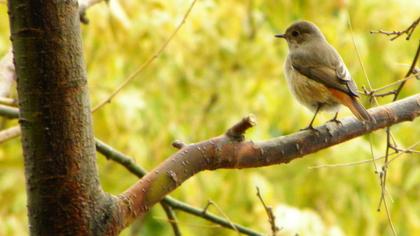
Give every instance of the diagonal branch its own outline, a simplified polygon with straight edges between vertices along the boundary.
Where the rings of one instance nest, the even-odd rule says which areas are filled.
[[[238,224],[233,223],[227,220],[213,214],[207,212],[183,202],[173,198],[169,196],[166,196],[162,199],[161,203],[169,205],[172,209],[177,210],[183,211],[190,214],[195,216],[200,217],[228,229],[237,230],[241,233],[246,235],[257,236],[263,235],[253,230]],[[148,173],[142,168],[134,163],[133,159],[116,150],[99,139],[95,139],[96,148],[98,152],[105,156],[106,158],[114,161],[120,164],[125,167],[128,171],[140,178],[141,178]],[[19,114],[18,109],[0,105],[0,115],[7,118],[14,119],[18,118]],[[174,145],[180,145],[181,148],[184,144],[179,141]]]
[[[126,191],[119,196],[119,217],[121,230],[134,219],[147,213],[151,207],[189,178],[201,171],[225,168],[235,169],[259,167],[290,162],[295,159],[318,151],[385,127],[405,121],[413,120],[420,115],[420,93],[390,104],[370,109],[370,114],[375,118],[376,123],[364,124],[352,117],[343,120],[341,127],[330,123],[318,128],[318,132],[304,131],[266,141],[256,142],[238,140],[238,132],[234,136],[227,134],[194,144],[188,145],[183,147]],[[232,127],[238,127],[253,126],[243,124],[253,119],[245,118],[238,124]],[[237,129],[232,130],[240,131],[242,136],[245,129]]]
[[[243,234],[255,236],[260,236],[261,234],[243,226],[238,224],[236,224],[201,209],[194,207],[183,202],[173,198],[169,196],[165,196],[160,203],[166,204],[172,208],[172,209],[184,211],[185,212],[202,218],[226,228],[234,230],[236,229]],[[100,140],[96,138],[96,145],[97,151],[103,155],[108,159],[110,159],[122,165],[129,171],[135,175],[140,178],[147,174],[146,170],[135,164],[133,160],[129,157],[118,151],[114,149]],[[1,108],[0,111],[1,114]]]

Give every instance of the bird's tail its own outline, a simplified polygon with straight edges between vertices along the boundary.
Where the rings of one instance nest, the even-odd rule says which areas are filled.
[[[336,97],[343,105],[347,106],[350,110],[360,121],[364,121],[375,122],[375,120],[367,111],[362,104],[360,104],[356,97],[351,96],[341,91],[334,89],[330,89],[330,90],[334,97]]]
[[[359,103],[356,97],[351,97],[351,103],[350,107],[348,104],[347,106],[351,111],[359,120],[364,121],[374,122],[375,121],[374,119],[367,111],[361,103]]]

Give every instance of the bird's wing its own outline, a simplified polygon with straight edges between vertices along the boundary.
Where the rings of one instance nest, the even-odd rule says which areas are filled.
[[[293,68],[310,79],[314,80],[325,85],[325,86],[339,90],[344,92],[352,96],[358,96],[357,87],[352,79],[350,74],[336,51],[333,49],[326,55],[318,55],[303,53],[305,54],[292,54],[290,57]],[[311,57],[315,57],[316,55],[316,59]],[[317,63],[313,63],[315,60]]]
[[[358,96],[357,86],[353,80],[348,70],[345,65],[342,61],[340,57],[338,65],[335,66],[335,69],[337,77],[340,81],[341,82],[345,82],[346,86],[347,86],[348,90],[352,95],[357,96]]]

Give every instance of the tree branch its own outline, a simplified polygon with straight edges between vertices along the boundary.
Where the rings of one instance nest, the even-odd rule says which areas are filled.
[[[164,210],[167,217],[172,228],[174,233],[174,236],[180,236],[182,235],[176,220],[176,217],[174,212],[172,208],[172,207],[165,203],[161,202],[161,205]]]
[[[247,235],[258,236],[263,235],[241,225],[233,223],[223,218],[217,216],[213,214],[207,212],[202,209],[194,207],[188,204],[173,198],[169,196],[165,196],[161,202],[170,206],[176,210],[180,210],[185,212],[202,218],[226,228],[230,229],[235,230],[235,228],[240,232]],[[140,178],[141,178],[148,173],[139,166],[134,163],[133,159],[114,149],[100,140],[96,138],[96,145],[97,151],[103,155],[108,159],[110,159],[124,166],[127,170],[135,175]],[[232,223],[234,226],[232,228]],[[1,115],[1,108],[0,113]]]
[[[400,31],[386,31],[382,30],[372,31],[369,33],[374,34],[382,34],[388,36],[392,36],[390,39],[391,41],[396,39],[405,34],[406,36],[406,40],[409,40],[413,33],[416,28],[420,22],[420,17],[418,17],[411,25],[404,30]]]
[[[420,115],[420,95],[418,94],[387,105],[370,109],[370,112],[378,123],[372,124],[363,124],[353,118],[344,119],[341,127],[329,123],[318,128],[319,132],[304,131],[266,141],[255,143],[251,141],[243,142],[227,135],[217,137],[193,145],[178,145],[181,149],[170,157],[153,171],[148,174],[131,188],[119,196],[119,217],[122,221],[119,227],[123,228],[137,216],[145,214],[153,205],[162,199],[174,209],[178,209],[209,220],[228,228],[232,228],[230,223],[221,218],[202,211],[170,197],[162,198],[187,179],[202,170],[211,170],[221,168],[244,168],[264,166],[289,162],[303,156],[385,127],[405,121],[413,120]],[[109,148],[99,148],[97,139],[97,149],[108,157],[121,163],[132,172],[140,177],[146,172],[126,159],[122,158],[121,154]],[[14,118],[18,118],[18,109],[0,106],[0,115]],[[250,235],[260,235],[242,226],[234,225],[241,232]],[[241,125],[236,125],[232,127],[244,127]],[[247,120],[243,119],[240,124]]]
[[[317,128],[319,132],[304,131],[262,142],[241,141],[228,135],[223,135],[195,144],[187,145],[171,156],[130,188],[119,196],[119,211],[122,228],[129,224],[133,219],[146,213],[156,203],[190,177],[203,170],[213,170],[223,168],[239,169],[244,168],[259,167],[289,162],[295,159],[379,129],[405,121],[413,120],[420,115],[420,93],[390,104],[370,109],[370,113],[375,119],[377,123],[362,123],[352,117],[343,120],[341,126],[330,123]],[[239,124],[244,123],[243,119]]]
[[[202,218],[226,228],[234,230],[236,229],[240,232],[247,235],[255,236],[259,236],[263,235],[259,233],[241,225],[233,223],[234,227],[232,227],[232,223],[227,220],[210,213],[203,211],[203,209],[197,208],[169,196],[165,196],[161,202],[170,206],[176,210],[180,210],[185,212]],[[125,167],[128,171],[141,178],[148,173],[144,169],[134,163],[133,159],[116,150],[99,139],[95,139],[96,147],[97,151],[103,155],[108,159],[112,160],[120,164]],[[19,112],[17,108],[11,108],[4,106],[0,106],[0,116],[5,116],[8,118],[15,119],[19,117]],[[185,145],[178,141],[179,145]]]
[[[19,110],[16,108],[8,106],[2,105],[0,105],[0,116],[10,119],[15,119],[19,117]]]
[[[14,138],[19,136],[20,134],[20,128],[18,125],[7,129],[3,130],[0,131],[0,144]]]

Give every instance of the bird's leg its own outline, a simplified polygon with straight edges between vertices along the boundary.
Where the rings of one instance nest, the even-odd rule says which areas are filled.
[[[341,121],[337,119],[338,115],[338,112],[336,112],[334,117],[330,120],[327,122],[334,122],[338,125],[341,125],[343,123]]]
[[[319,102],[317,105],[317,108],[313,117],[310,123],[306,128],[300,130],[311,130],[318,131],[314,128],[313,127],[313,123],[316,117],[322,106],[321,102],[320,104]]]

